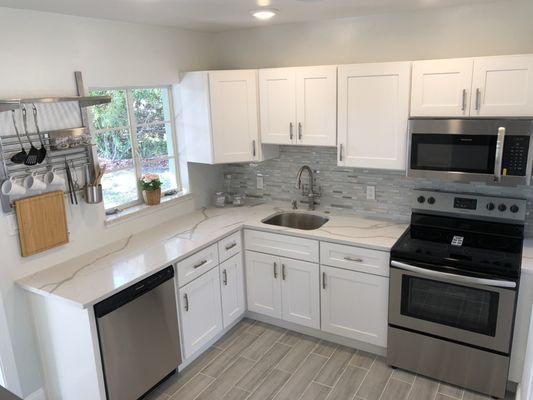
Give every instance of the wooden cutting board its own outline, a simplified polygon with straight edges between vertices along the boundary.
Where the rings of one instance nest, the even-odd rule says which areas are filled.
[[[15,206],[18,224],[20,244],[22,257],[26,257],[68,243],[68,231],[64,200],[64,193],[60,190],[15,201]]]

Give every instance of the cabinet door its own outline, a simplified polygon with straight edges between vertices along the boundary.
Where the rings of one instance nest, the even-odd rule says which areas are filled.
[[[322,330],[331,333],[383,347],[387,346],[388,278],[336,268],[321,266],[322,281],[321,298],[321,306]]]
[[[296,69],[296,100],[297,120],[296,133],[297,143],[303,145],[336,146],[337,106],[337,66],[325,66],[323,67],[304,67]]]
[[[238,253],[219,265],[220,267],[221,293],[222,304],[223,324],[225,328],[229,326],[243,314],[245,310],[244,291],[242,254]]]
[[[473,85],[473,100],[471,106],[471,116],[533,116],[533,55],[519,55],[515,56],[490,57],[476,58],[474,62]]]
[[[223,329],[219,272],[219,268],[215,268],[191,282],[179,290],[180,312],[182,324],[182,340],[184,349],[185,359],[190,357],[218,334]]]
[[[319,264],[281,258],[280,261],[281,265],[282,289],[282,319],[291,322],[316,329],[320,329],[319,268]]]
[[[469,115],[471,94],[473,59],[450,59],[448,60],[437,60],[419,61],[413,63],[412,78],[411,109],[411,116],[462,117]]]
[[[267,144],[292,144],[296,142],[296,101],[295,68],[277,68],[259,70],[260,111],[261,121],[261,142]]]
[[[219,71],[209,72],[211,115],[214,159],[215,163],[229,163],[253,161],[257,160],[259,143],[258,126],[258,119],[257,70],[240,70],[238,71]]]
[[[410,63],[383,63],[381,64],[371,64],[349,65],[339,67],[338,119],[339,139],[338,158],[340,166],[382,169],[405,170],[405,152],[407,137],[407,129],[409,102],[409,91]]]
[[[246,251],[246,274],[248,310],[277,318],[281,318],[281,288],[280,265],[278,257],[250,251]]]

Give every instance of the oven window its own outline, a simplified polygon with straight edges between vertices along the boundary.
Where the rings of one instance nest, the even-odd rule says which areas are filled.
[[[403,274],[401,314],[404,315],[445,325],[490,336],[495,336],[498,309],[499,293],[422,278],[415,277]]]
[[[496,146],[496,136],[492,135],[461,135],[421,134],[413,134],[411,145],[411,169],[442,171],[449,171],[488,174],[494,174],[494,166]]]

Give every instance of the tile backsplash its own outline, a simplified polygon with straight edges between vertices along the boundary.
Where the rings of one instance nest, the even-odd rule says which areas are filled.
[[[359,169],[337,166],[336,147],[289,146],[281,146],[278,158],[255,164],[229,164],[224,166],[224,175],[231,175],[231,192],[245,192],[248,196],[269,201],[280,201],[289,204],[291,200],[303,201],[299,209],[307,209],[306,200],[295,186],[297,171],[302,165],[308,165],[314,170],[319,171],[315,175],[315,184],[321,187],[322,192],[317,210],[344,210],[376,217],[394,218],[408,220],[410,213],[410,195],[413,188],[421,188],[525,198],[528,200],[528,213],[526,229],[529,236],[533,236],[533,217],[531,213],[533,196],[533,187],[515,187],[511,188],[487,185],[482,183],[462,184],[405,177],[404,171],[392,171]],[[366,191],[367,186],[375,186],[375,200],[367,200]],[[258,174],[263,174],[264,189],[257,189],[256,179]],[[307,173],[303,173],[302,183],[307,183]]]

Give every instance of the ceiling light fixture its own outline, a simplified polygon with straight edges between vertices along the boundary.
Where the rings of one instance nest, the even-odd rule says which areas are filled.
[[[261,8],[254,10],[250,11],[250,14],[257,19],[262,20],[268,20],[279,14],[279,10],[272,8]]]

